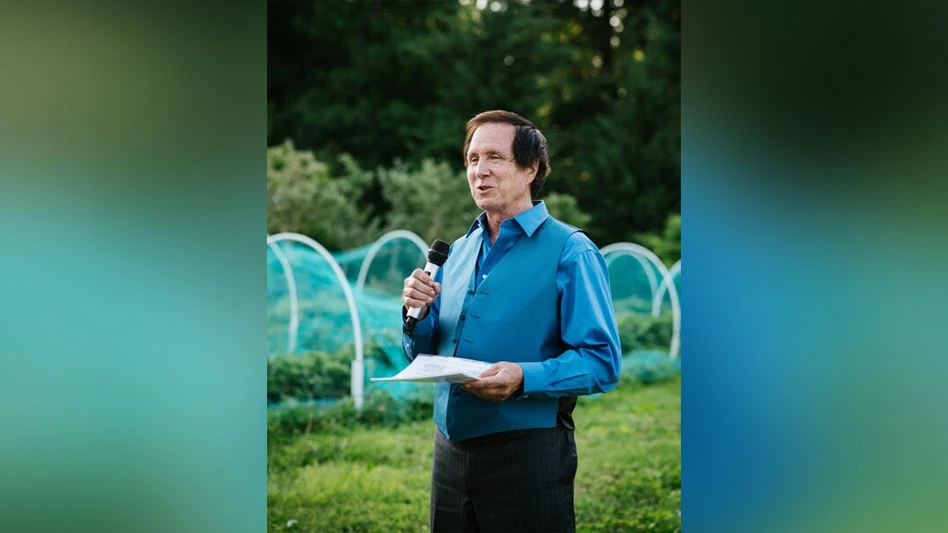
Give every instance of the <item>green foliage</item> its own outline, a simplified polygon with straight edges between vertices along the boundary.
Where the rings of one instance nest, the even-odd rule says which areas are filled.
[[[471,197],[468,183],[463,170],[453,170],[451,165],[425,158],[418,166],[397,159],[391,168],[379,168],[375,173],[363,171],[353,159],[345,154],[336,157],[341,173],[333,177],[330,165],[317,160],[311,151],[297,151],[289,141],[280,146],[268,149],[268,232],[293,231],[309,235],[330,249],[350,248],[371,241],[384,231],[402,229],[413,231],[428,243],[436,238],[452,240],[465,234],[480,211]],[[584,229],[591,218],[579,208],[574,197],[563,193],[550,193],[543,198],[551,214],[557,218]],[[390,206],[381,221],[371,213],[372,205],[354,200],[370,191],[374,178],[377,182],[382,198]]]
[[[654,318],[650,315],[631,313],[617,313],[617,322],[621,347],[623,354],[638,351],[668,351],[673,331],[673,318],[671,312],[666,312]]]
[[[311,352],[300,355],[284,355],[267,358],[267,402],[277,402],[291,400],[307,400],[329,398],[341,398],[350,392],[351,361],[353,357],[351,350],[343,350],[336,353]]]
[[[273,439],[316,431],[321,432],[347,430],[361,426],[394,427],[404,423],[430,417],[433,405],[431,395],[413,393],[404,398],[396,398],[367,382],[362,411],[358,413],[350,396],[351,378],[351,363],[354,357],[353,348],[349,346],[335,353],[314,351],[299,355],[279,355],[268,359],[267,386],[268,416],[268,435]],[[368,369],[378,362],[387,363],[387,356],[376,342],[370,340],[364,348],[364,359]]]
[[[384,198],[392,206],[386,217],[386,228],[391,229],[407,229],[416,233],[429,243],[438,238],[450,242],[466,233],[474,219],[480,212],[472,198],[464,171],[452,170],[451,165],[427,159],[416,170],[403,161],[396,161],[391,169],[379,169],[378,176]]]
[[[653,383],[673,378],[680,372],[680,359],[672,360],[666,351],[656,351],[644,352],[640,351],[624,356],[622,363],[622,379],[629,379],[644,383]]]
[[[680,377],[658,384],[646,386],[633,382],[624,381],[613,391],[600,397],[584,397],[579,399],[576,437],[580,466],[576,481],[576,519],[578,532],[635,532],[642,531],[681,532]]]
[[[562,193],[549,193],[543,197],[544,202],[548,210],[552,216],[566,223],[585,230],[591,218],[592,217],[581,210],[577,204],[576,198],[568,194]]]
[[[664,262],[667,267],[670,267],[681,258],[681,214],[673,214],[668,217],[662,234],[647,233],[643,233],[636,236],[637,242],[649,248]]]
[[[550,141],[569,178],[563,189],[576,195],[579,202],[593,217],[590,232],[598,242],[630,241],[636,232],[659,230],[670,212],[680,212],[680,22],[678,1],[653,0],[612,9],[607,1],[600,16],[572,17],[578,25],[577,31],[564,36],[582,51],[580,59],[564,67],[567,71],[561,83],[569,97],[552,103],[551,115],[564,126],[550,134]],[[613,14],[621,19],[621,32],[608,26]],[[568,6],[558,5],[556,9],[564,16],[570,16]],[[619,46],[611,47],[612,36],[620,38]]]
[[[267,360],[268,373],[268,403],[292,400],[303,401],[342,397],[349,394],[351,383],[351,363],[354,358],[354,348],[351,343],[342,349],[332,353],[321,351],[313,351],[301,354],[284,354],[271,357]],[[375,362],[388,363],[388,357],[379,344],[379,337],[390,344],[400,342],[400,338],[391,333],[381,333],[378,337],[365,341],[363,348],[363,355],[366,365]]]
[[[361,428],[335,433],[312,433],[268,446],[268,531],[384,532],[421,531],[427,523],[433,431],[426,429],[431,422],[417,422],[396,431],[383,428]]]
[[[406,400],[398,399],[377,388],[370,387],[366,392],[361,412],[357,410],[351,397],[341,398],[335,401],[319,403],[299,403],[291,400],[284,405],[267,409],[268,440],[277,440],[312,432],[321,433],[336,433],[352,430],[359,427],[384,427],[393,428],[407,423],[430,418],[433,407],[433,396],[425,397],[416,397]]]
[[[267,149],[267,194],[268,198],[267,229],[269,234],[284,232],[297,232],[310,236],[329,249],[349,248],[370,242],[378,236],[378,225],[370,219],[370,211],[360,208],[359,199],[367,192],[372,180],[372,173],[363,171],[352,157],[345,154],[338,155],[335,159],[336,169],[316,159],[312,151],[296,149],[292,141],[286,141],[281,145]]]
[[[434,430],[429,406],[423,420],[408,422],[396,427],[382,425],[364,426],[342,420],[343,415],[353,415],[353,411],[338,414],[338,425],[326,430],[314,422],[310,432],[271,440],[268,444],[268,531],[354,531],[415,532],[427,529]],[[680,378],[648,386],[624,379],[610,394],[581,398],[575,412],[577,449],[580,461],[575,484],[577,531],[590,533],[650,531],[664,533],[681,532]]]
[[[574,196],[579,209],[591,217],[582,225],[598,244],[632,240],[635,233],[660,231],[669,213],[680,213],[680,1],[652,0],[617,5],[607,1],[597,10],[567,2],[499,2],[501,11],[478,10],[472,2],[357,2],[268,3],[268,142],[271,146],[290,138],[299,146],[316,151],[327,161],[339,154],[351,153],[363,168],[393,167],[397,159],[419,167],[427,159],[455,164],[459,161],[466,120],[487,109],[507,108],[531,119],[547,134],[553,155],[551,175],[544,190]],[[368,194],[369,212],[382,219],[399,205],[381,194]]]

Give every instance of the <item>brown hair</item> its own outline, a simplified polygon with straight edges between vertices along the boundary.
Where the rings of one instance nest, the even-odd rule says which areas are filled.
[[[472,137],[476,129],[485,123],[506,123],[515,126],[516,130],[512,148],[515,161],[518,167],[525,169],[538,162],[538,169],[535,177],[531,185],[531,197],[536,198],[550,172],[550,158],[546,138],[532,122],[513,112],[502,110],[493,110],[483,112],[470,119],[466,125],[466,134],[462,156],[463,163],[467,166],[467,154]]]

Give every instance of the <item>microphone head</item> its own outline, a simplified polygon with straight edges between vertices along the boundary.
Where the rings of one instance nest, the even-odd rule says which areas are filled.
[[[435,240],[432,244],[428,252],[427,257],[428,262],[441,267],[446,261],[450,247],[449,243],[441,240]]]

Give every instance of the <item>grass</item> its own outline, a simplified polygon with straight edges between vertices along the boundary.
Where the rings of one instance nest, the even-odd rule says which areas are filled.
[[[429,420],[406,424],[396,428],[359,428],[271,440],[268,449],[268,531],[347,532],[427,532],[434,424]],[[671,380],[646,386],[627,379],[609,394],[581,398],[574,414],[579,464],[575,486],[577,532],[681,532],[680,503],[680,377]]]

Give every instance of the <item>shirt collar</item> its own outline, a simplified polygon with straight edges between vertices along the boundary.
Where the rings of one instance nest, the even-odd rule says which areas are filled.
[[[542,201],[533,201],[533,207],[526,211],[512,218],[518,226],[519,225],[529,239],[544,221],[550,216],[544,202]],[[480,214],[471,226],[466,236],[470,236],[475,229],[480,228],[486,232],[487,230],[487,216],[486,211]]]

